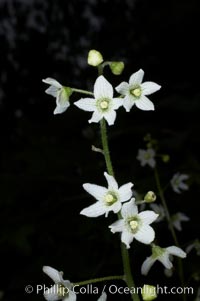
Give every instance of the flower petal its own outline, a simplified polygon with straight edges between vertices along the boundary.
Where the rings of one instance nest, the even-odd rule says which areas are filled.
[[[108,185],[108,189],[111,190],[118,190],[118,185],[114,177],[110,175],[106,172],[104,172],[104,175],[107,181]]]
[[[61,299],[62,298],[58,296],[58,284],[56,284],[54,285],[48,289],[45,290],[44,294],[44,298],[48,301],[56,301]]]
[[[138,214],[143,223],[148,224],[148,225],[155,221],[159,215],[155,213],[156,212],[149,210],[145,210],[147,211],[144,211]]]
[[[145,261],[143,263],[141,267],[141,271],[142,275],[147,275],[152,266],[156,260],[157,259],[153,259],[151,255],[150,257],[147,257]]]
[[[144,224],[143,224],[138,230],[136,234],[134,234],[135,239],[136,239],[141,242],[145,244],[149,244],[153,241],[155,237],[155,233],[152,227],[148,225]]]
[[[139,98],[141,99],[137,99],[135,102],[135,105],[140,109],[145,111],[154,110],[154,104],[145,96],[143,95]]]
[[[127,82],[123,82],[115,88],[117,92],[123,95],[126,95],[129,91],[129,84]]]
[[[125,245],[126,243],[126,247],[129,248],[130,248],[130,244],[133,240],[134,239],[134,235],[131,233],[127,231],[123,231],[121,236],[121,240]]]
[[[120,201],[120,202],[124,202],[129,200],[132,196],[133,193],[131,188],[133,187],[133,183],[130,182],[130,183],[125,184],[120,187],[118,193],[119,193]]]
[[[70,290],[69,289],[68,295],[62,300],[65,301],[76,301],[77,295],[76,297],[76,293]]]
[[[57,105],[53,113],[54,115],[63,113],[64,112],[65,112],[70,105],[69,102],[68,102],[65,107],[61,106],[58,105],[58,107]]]
[[[138,214],[138,208],[136,204],[135,203],[135,199],[133,198],[128,202],[123,204],[121,212],[123,218],[126,219],[130,217],[132,217]]]
[[[140,85],[142,82],[144,76],[144,72],[141,68],[140,70],[132,74],[129,80],[129,84],[132,86],[136,85]]]
[[[124,100],[122,99],[124,98],[113,98],[112,107],[115,111],[116,110],[123,105]]]
[[[113,88],[111,84],[106,80],[104,76],[102,76],[102,75],[98,77],[94,85],[94,93],[95,99],[106,98],[112,98],[113,96]]]
[[[171,247],[167,247],[166,249],[169,254],[177,256],[181,258],[185,258],[186,257],[186,253],[181,249],[179,247],[173,246],[169,246]]]
[[[45,90],[45,93],[54,97],[57,97],[58,88],[54,86],[51,86]]]
[[[74,104],[79,108],[85,111],[95,111],[96,109],[96,100],[93,98],[81,98],[81,99],[75,102]]]
[[[107,299],[107,295],[104,291],[100,297],[99,297],[97,301],[106,301]]]
[[[83,188],[96,199],[99,201],[102,201],[104,197],[107,192],[107,189],[104,187],[94,184],[86,183],[87,184],[83,184]]]
[[[126,112],[130,112],[131,109],[135,103],[134,97],[130,96],[131,95],[126,95],[123,101],[123,105],[126,111]]]
[[[103,113],[104,118],[107,120],[108,124],[109,125],[113,125],[115,121],[116,117],[116,112],[113,110],[111,110],[108,112]]]
[[[153,82],[145,82],[141,84],[142,91],[144,95],[149,95],[159,90],[160,90],[161,86]]]
[[[91,123],[94,122],[94,123],[98,123],[103,117],[103,116],[100,112],[96,111],[94,111],[94,112],[91,119],[87,122]]]
[[[109,208],[109,211],[114,211],[112,212],[117,213],[121,210],[122,204],[121,206],[121,202],[118,201],[116,202],[111,206],[107,207]]]
[[[103,203],[99,201],[94,204],[88,207],[87,207],[80,212],[81,215],[84,215],[88,217],[97,217],[102,215],[106,213],[106,208]]]
[[[60,283],[61,279],[61,276],[62,272],[60,272],[57,270],[49,266],[43,266],[43,272],[49,276],[55,283]]]
[[[52,78],[48,78],[44,79],[41,81],[47,84],[51,85],[57,88],[62,88],[62,85],[56,80]]]
[[[148,160],[148,163],[150,167],[154,168],[156,164],[156,162],[154,158],[152,158]]]
[[[189,178],[189,176],[185,174],[179,174],[179,180],[182,181],[190,179]]]
[[[166,267],[164,268],[171,269],[173,266],[169,258],[169,254],[170,253],[166,252],[161,256],[157,257],[157,260],[161,262],[161,263]]]
[[[182,182],[179,184],[179,188],[183,190],[188,190],[189,189],[188,185]]]
[[[119,220],[118,220],[109,226],[109,229],[110,227],[112,233],[121,232],[123,231],[124,227],[124,221],[125,220],[121,219]]]

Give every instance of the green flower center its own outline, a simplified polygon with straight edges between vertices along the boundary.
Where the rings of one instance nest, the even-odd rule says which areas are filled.
[[[107,206],[111,206],[112,205],[118,200],[117,195],[113,192],[108,192],[105,197],[104,199]]]
[[[103,109],[107,109],[108,107],[108,101],[104,100],[100,102],[100,107]]]
[[[138,222],[134,220],[129,223],[132,230],[136,230],[138,226]]]
[[[97,106],[101,112],[102,110],[103,112],[108,110],[110,105],[110,99],[106,98],[102,98],[101,100],[100,98],[97,102]]]
[[[57,287],[57,295],[61,298],[66,297],[68,294],[68,289],[61,284],[58,284]]]
[[[147,160],[151,159],[152,155],[151,157],[151,153],[150,155],[147,151],[147,153],[145,153],[144,158]]]
[[[136,87],[130,90],[130,92],[134,97],[139,98],[140,98],[140,97],[142,93],[141,87],[137,86],[139,87]]]
[[[158,246],[153,246],[152,249],[152,257],[155,259],[162,256],[165,252],[165,249]]]
[[[128,219],[127,224],[128,222],[128,226],[132,233],[136,233],[138,230],[140,222],[138,218],[139,217],[130,217],[132,218]]]

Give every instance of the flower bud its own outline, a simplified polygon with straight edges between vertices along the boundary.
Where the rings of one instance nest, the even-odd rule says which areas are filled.
[[[152,191],[148,191],[144,198],[144,199],[146,203],[150,203],[155,202],[156,198],[156,194]]]
[[[111,62],[110,65],[109,64],[111,70],[114,75],[119,75],[123,72],[124,68],[124,63],[122,62]]]
[[[162,155],[162,161],[165,163],[169,162],[170,158],[171,157],[167,154],[163,154],[165,155]]]
[[[142,299],[145,301],[149,301],[153,300],[157,298],[156,289],[156,287],[155,286],[147,285],[145,284],[142,288],[142,293],[141,291],[142,297]]]
[[[99,51],[92,49],[94,50],[90,50],[88,54],[88,64],[95,67],[99,65],[103,62],[103,58],[101,53]]]

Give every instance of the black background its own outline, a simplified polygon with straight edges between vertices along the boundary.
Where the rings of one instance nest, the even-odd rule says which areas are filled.
[[[199,236],[199,169],[199,134],[200,130],[199,117],[200,108],[199,77],[199,8],[197,0],[156,1],[140,0],[130,1],[86,0],[68,1],[36,0],[6,1],[0,0],[0,7],[0,131],[1,137],[0,160],[0,218],[1,228],[0,251],[2,279],[0,283],[0,288],[4,295],[2,300],[43,300],[42,294],[25,294],[25,285],[52,284],[42,271],[42,265],[49,265],[64,271],[65,278],[75,282],[99,276],[122,273],[120,254],[117,235],[112,235],[106,228],[114,219],[112,213],[106,220],[102,217],[93,220],[79,215],[80,210],[94,201],[82,190],[82,184],[88,182],[105,185],[103,174],[105,168],[102,156],[91,151],[91,145],[100,146],[98,124],[89,125],[87,121],[91,114],[80,111],[72,105],[64,114],[54,116],[55,100],[44,93],[46,85],[42,83],[42,78],[51,77],[68,86],[92,90],[97,74],[95,68],[87,66],[87,54],[90,49],[99,49],[106,60],[124,60],[125,70],[121,76],[114,76],[107,68],[104,75],[115,87],[123,80],[127,80],[131,74],[141,68],[145,71],[145,80],[154,81],[162,85],[161,91],[151,96],[156,108],[155,112],[144,112],[135,108],[128,114],[123,110],[119,110],[115,125],[109,128],[110,147],[117,179],[120,184],[132,181],[135,185],[135,189],[143,193],[148,190],[156,190],[151,168],[141,169],[136,159],[138,149],[146,147],[142,138],[148,133],[158,140],[161,153],[168,153],[172,160],[167,164],[160,162],[161,181],[166,184],[175,172],[180,171],[190,175],[190,190],[182,195],[176,195],[169,189],[166,194],[171,212],[184,211],[192,220],[183,224],[183,232],[178,233],[181,246],[185,247],[187,242]],[[164,278],[162,266],[157,263],[146,278],[140,275],[140,267],[143,261],[150,253],[150,247],[134,242],[130,251],[137,286],[148,283],[172,286],[179,285],[176,273],[171,279]],[[159,243],[163,247],[174,244],[166,225],[162,223],[154,225]],[[194,251],[184,262],[187,279],[199,268],[199,260]],[[80,299],[97,300],[97,296],[83,295]],[[196,288],[199,284],[191,278],[190,284]],[[119,296],[121,300],[129,299],[125,295]],[[72,96],[72,101],[77,100],[79,96]],[[108,300],[117,297],[110,295]],[[160,300],[168,297],[161,295]],[[172,296],[175,300],[179,296]]]

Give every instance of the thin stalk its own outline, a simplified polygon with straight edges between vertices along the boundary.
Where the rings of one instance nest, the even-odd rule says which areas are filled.
[[[73,283],[73,285],[77,285],[82,286],[89,284],[91,284],[101,282],[113,280],[124,280],[124,276],[122,275],[118,275],[114,276],[109,276],[97,278],[87,280],[75,283]]]
[[[110,175],[114,176],[114,171],[112,165],[108,143],[107,131],[106,127],[106,123],[105,119],[102,119],[100,122],[101,133],[101,137],[103,150],[107,170]]]
[[[75,92],[88,95],[93,95],[93,93],[89,91],[83,90],[81,89],[71,88],[73,92]]]
[[[133,292],[131,296],[133,301],[140,301],[133,278],[131,271],[130,264],[130,260],[128,251],[123,243],[121,243],[121,251],[123,266],[125,278],[124,280],[125,280],[128,286]],[[108,173],[113,176],[114,176],[114,172],[111,160],[108,142],[106,124],[105,119],[102,119],[100,123],[101,131],[101,137],[104,155],[106,165]],[[121,214],[119,212],[118,217],[119,220],[121,218]]]

